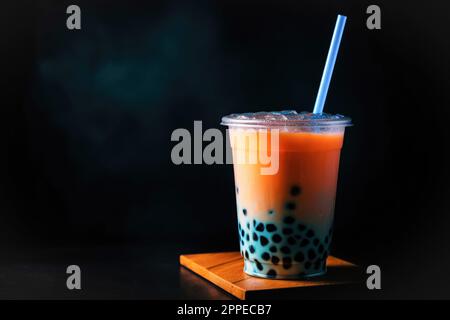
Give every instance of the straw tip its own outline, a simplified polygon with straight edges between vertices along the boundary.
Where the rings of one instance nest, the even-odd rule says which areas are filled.
[[[347,18],[347,16],[341,15],[339,13],[338,18],[339,19],[341,19],[346,20]]]

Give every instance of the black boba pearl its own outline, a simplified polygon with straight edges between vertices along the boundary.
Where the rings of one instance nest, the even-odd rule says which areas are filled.
[[[295,210],[296,206],[297,205],[293,202],[287,202],[286,205],[286,209],[291,210]]]
[[[307,261],[305,264],[305,268],[308,269],[311,267],[311,262]]]
[[[284,257],[283,260],[283,267],[284,269],[288,269],[290,268],[292,263],[291,258],[287,257]]]
[[[301,188],[299,186],[295,185],[291,187],[290,193],[292,196],[296,196],[300,194],[301,192]]]
[[[248,233],[246,236],[246,240],[249,241],[250,241],[250,238]]]
[[[285,254],[289,254],[291,251],[289,247],[285,246],[281,247],[280,251]]]
[[[253,226],[257,225],[256,224],[256,220],[254,218],[253,220]]]
[[[263,269],[263,267],[261,263],[256,259],[255,258],[255,262],[258,270],[262,271]]]
[[[324,247],[321,243],[318,248],[318,252],[321,253],[325,252],[324,251]]]
[[[314,232],[313,230],[308,230],[306,234],[307,237],[309,238],[313,237],[315,233]]]
[[[268,241],[268,239],[266,237],[262,236],[260,236],[260,242],[262,246],[263,246],[267,245]]]
[[[258,241],[258,235],[255,233],[253,233],[253,239],[254,241]]]
[[[288,224],[292,224],[295,220],[293,217],[289,216],[288,216],[284,218],[283,221],[284,223]]]
[[[317,259],[314,264],[314,268],[316,269],[320,269],[320,268],[322,264],[320,259]]]
[[[294,236],[297,240],[301,240],[302,238],[302,236],[297,234]]]
[[[272,241],[276,243],[282,242],[281,241],[282,239],[280,235],[276,234],[272,237]]]
[[[310,260],[314,260],[316,258],[316,254],[314,250],[312,249],[311,248],[308,252],[308,257]]]
[[[264,231],[264,225],[261,223],[259,223],[256,228],[256,230],[260,232]]]
[[[241,230],[241,225],[242,224],[238,223],[238,229]]]
[[[271,269],[267,272],[267,276],[272,277],[276,277],[277,274],[275,270]]]
[[[289,237],[287,240],[290,245],[294,245],[296,242],[295,238],[293,237]]]
[[[246,215],[247,215],[247,209],[244,208],[243,210],[243,214]]]
[[[300,244],[300,247],[304,247],[308,245],[309,244],[309,240],[307,239],[303,239]]]
[[[244,246],[244,242],[245,241],[241,240],[241,245]]]
[[[313,241],[314,246],[317,246],[319,243],[319,241],[316,237]]]
[[[266,225],[266,229],[269,233],[270,232],[276,231],[277,227],[273,224],[270,223]]]
[[[276,246],[271,246],[269,249],[269,251],[273,253],[277,252],[277,250]]]
[[[274,214],[274,210],[269,210],[268,214],[270,215]]]
[[[271,258],[272,263],[276,265],[277,264],[279,263],[280,259],[276,256],[272,256],[272,260]]]
[[[299,222],[298,227],[299,231],[304,231],[306,228],[306,226],[300,223]]]
[[[270,254],[266,252],[264,252],[261,256],[262,259],[266,261],[268,261],[270,258]]]
[[[245,258],[248,259],[249,259],[249,255],[247,250],[245,250]]]
[[[245,232],[242,228],[241,233],[241,235],[244,239],[245,235]]]
[[[251,254],[252,252],[252,255],[255,251],[255,250],[253,246],[254,245],[250,245],[249,250]]]
[[[303,253],[302,252],[298,252],[295,256],[294,259],[295,261],[300,262],[300,263],[304,261],[305,257]]]
[[[293,233],[293,230],[290,228],[283,228],[282,232],[284,233],[282,234],[289,235]]]
[[[247,229],[250,230],[250,224],[251,223],[247,222]]]

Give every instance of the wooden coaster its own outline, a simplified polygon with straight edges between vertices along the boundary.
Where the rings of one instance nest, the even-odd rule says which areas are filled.
[[[328,257],[327,264],[327,274],[323,276],[301,280],[283,280],[265,279],[250,276],[243,272],[244,263],[243,259],[239,252],[222,252],[220,253],[211,253],[180,255],[180,264],[190,270],[213,283],[234,296],[243,300],[252,296],[256,296],[260,293],[292,289],[346,284],[354,282],[357,266],[351,263],[332,256]]]

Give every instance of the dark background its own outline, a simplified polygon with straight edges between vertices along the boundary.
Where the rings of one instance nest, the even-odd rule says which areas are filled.
[[[193,120],[202,120],[204,129],[219,126],[220,118],[227,113],[273,109],[312,110],[337,13],[349,16],[325,108],[327,112],[351,116],[355,125],[347,130],[342,156],[337,196],[333,253],[364,266],[371,264],[381,265],[383,291],[368,295],[375,298],[449,298],[450,279],[449,152],[449,13],[444,1],[312,1],[170,1],[145,3],[140,1],[75,1],[82,9],[82,30],[70,32],[66,27],[68,1],[12,1],[2,4],[0,34],[1,43],[0,190],[0,248],[4,254],[0,264],[0,298],[114,297],[119,298],[169,298],[178,297],[180,272],[177,260],[178,253],[238,249],[232,166],[211,165],[174,166],[170,161],[171,133],[175,128],[193,129]],[[80,263],[89,282],[81,294],[65,291],[65,265]],[[382,12],[382,30],[366,29],[366,7],[378,3]]]

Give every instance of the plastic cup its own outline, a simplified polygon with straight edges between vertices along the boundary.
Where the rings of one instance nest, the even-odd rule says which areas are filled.
[[[227,126],[232,149],[240,247],[241,254],[244,258],[244,271],[249,275],[266,278],[283,279],[294,279],[321,275],[326,273],[326,261],[329,254],[333,226],[335,199],[340,153],[343,143],[345,127],[351,125],[351,120],[345,116],[324,114],[298,113],[292,111],[231,115],[222,118],[222,124]],[[267,163],[247,161],[251,158],[259,159],[260,154],[269,151],[278,155],[278,171],[273,174],[262,174],[262,169],[268,167]],[[258,137],[258,143],[249,143],[250,137]],[[278,144],[273,143],[272,136],[278,135]],[[261,144],[264,139],[269,141]]]

